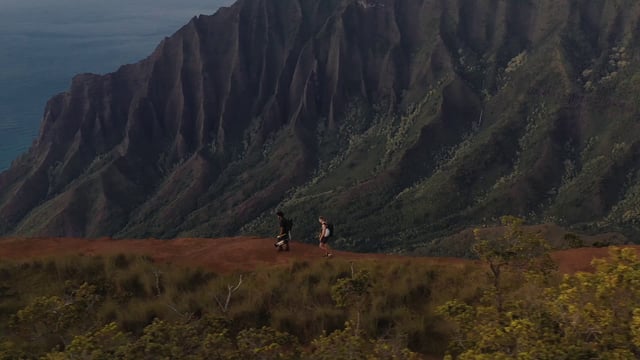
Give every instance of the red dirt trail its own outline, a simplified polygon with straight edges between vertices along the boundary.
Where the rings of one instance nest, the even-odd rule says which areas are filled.
[[[0,259],[19,260],[26,260],[64,255],[99,255],[132,254],[147,255],[158,261],[196,267],[201,267],[217,272],[249,271],[255,269],[274,266],[285,266],[295,261],[323,261],[323,251],[314,245],[292,242],[290,252],[277,252],[273,245],[274,239],[251,237],[236,237],[215,239],[197,238],[183,238],[170,240],[142,239],[113,240],[108,238],[94,239],[68,238],[0,238]],[[592,270],[590,263],[595,258],[602,258],[608,255],[608,248],[580,248],[554,252],[552,256],[563,273]],[[335,259],[358,260],[379,260],[400,259],[444,265],[463,265],[470,260],[451,258],[407,257],[395,255],[333,251]],[[625,246],[632,247],[640,252],[640,246]]]

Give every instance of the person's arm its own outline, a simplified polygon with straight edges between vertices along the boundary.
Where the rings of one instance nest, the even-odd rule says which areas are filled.
[[[326,224],[322,224],[321,231],[319,237],[320,241],[323,238],[326,231]]]

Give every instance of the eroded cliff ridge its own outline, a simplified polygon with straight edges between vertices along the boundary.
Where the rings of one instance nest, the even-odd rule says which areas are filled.
[[[640,2],[628,0],[474,0],[241,0],[211,16],[198,16],[166,40],[146,59],[103,76],[84,74],[74,78],[69,91],[52,97],[45,108],[40,135],[29,150],[0,175],[0,229],[2,234],[62,236],[165,237],[272,233],[276,207],[295,216],[299,239],[311,241],[319,213],[337,222],[339,246],[360,250],[408,249],[470,225],[489,223],[504,214],[523,216],[532,222],[552,222],[593,231],[616,229],[637,235],[640,224]]]

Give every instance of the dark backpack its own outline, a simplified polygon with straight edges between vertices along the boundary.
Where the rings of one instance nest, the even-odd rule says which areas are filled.
[[[285,232],[290,232],[293,226],[293,220],[291,219],[285,219],[284,222]]]
[[[334,235],[334,227],[332,223],[327,223],[326,226],[329,230],[330,234],[329,232],[329,237],[333,237]]]

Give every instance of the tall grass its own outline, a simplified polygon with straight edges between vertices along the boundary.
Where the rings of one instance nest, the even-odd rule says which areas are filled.
[[[370,303],[362,314],[361,328],[369,337],[405,338],[411,349],[425,353],[443,353],[449,329],[435,313],[435,307],[452,298],[471,300],[479,297],[486,278],[484,271],[476,266],[437,266],[416,260],[363,261],[351,262],[337,260],[318,262],[295,262],[286,268],[262,269],[250,272],[227,274],[215,274],[202,269],[192,269],[157,263],[148,258],[121,254],[107,257],[64,257],[35,262],[17,263],[0,262],[0,313],[5,319],[40,296],[64,295],[85,282],[95,285],[101,301],[95,312],[100,323],[116,322],[121,329],[134,335],[138,334],[156,318],[168,321],[190,321],[206,316],[222,317],[229,321],[231,332],[236,334],[244,329],[266,326],[295,335],[303,345],[323,334],[344,328],[344,324],[353,316],[349,309],[338,308],[332,297],[332,288],[340,279],[351,277],[353,272],[364,270],[370,273],[372,282]],[[0,320],[0,335],[9,330],[7,320]],[[226,310],[222,305],[226,304],[227,296],[229,300]]]

